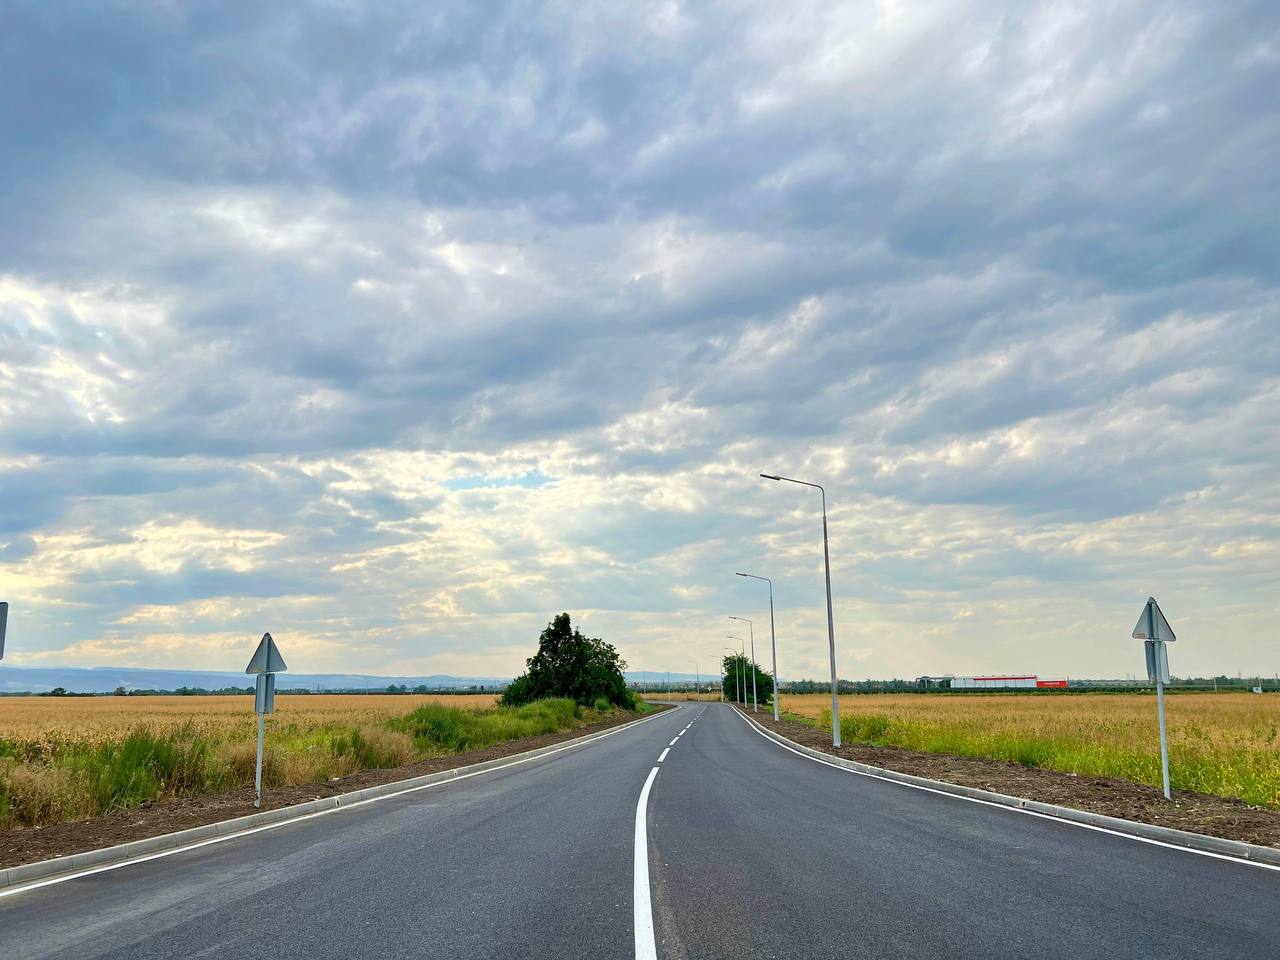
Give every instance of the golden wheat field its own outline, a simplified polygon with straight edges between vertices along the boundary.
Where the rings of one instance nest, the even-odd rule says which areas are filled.
[[[224,732],[243,728],[257,735],[252,695],[226,696],[44,697],[0,697],[0,740],[48,738],[94,741],[116,737],[142,725],[160,731],[193,723],[202,730]],[[433,702],[465,709],[479,709],[493,706],[498,698],[496,694],[433,695],[343,694],[310,695],[280,694],[276,697],[276,711],[267,721],[273,725],[290,724],[300,729],[317,728],[336,724],[361,726],[404,714],[424,703]]]
[[[257,725],[252,696],[241,696],[55,697],[0,698],[0,829],[76,820],[155,799],[229,790],[254,782]],[[570,700],[546,700],[520,707],[496,707],[497,695],[374,695],[280,695],[268,721],[262,780],[267,787],[322,782],[370,767],[387,768],[509,740],[573,729],[603,716]]]
[[[1155,785],[1161,781],[1156,701],[1153,693],[939,695],[902,693],[840,696],[842,738],[849,742],[867,742],[949,754],[988,757],[1084,775],[1121,777]],[[1280,808],[1280,694],[1174,692],[1165,697],[1173,787],[1240,798],[1258,805]],[[830,724],[830,696],[823,694],[782,695],[780,709],[822,727]]]

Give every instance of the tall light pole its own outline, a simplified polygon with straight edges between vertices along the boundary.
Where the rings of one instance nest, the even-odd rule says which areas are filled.
[[[841,739],[838,712],[838,688],[830,574],[827,517],[825,503],[825,490],[821,485],[776,475],[771,475],[760,473],[760,477],[776,481],[790,482],[818,489],[821,495],[823,532],[823,541],[826,593],[826,599],[831,681],[833,746],[837,748],[841,747]]]
[[[745,708],[745,679],[744,675],[745,659],[745,642],[744,638],[732,635],[727,635],[727,638],[736,640],[743,644],[737,671],[738,687],[738,700]],[[736,649],[734,653],[739,653]]]
[[[770,609],[771,642],[773,666],[773,711],[775,723],[779,721],[778,684],[778,677],[776,657],[776,633],[774,625],[774,611],[772,587],[772,579],[747,573],[736,573],[741,577],[765,581],[768,585]]]
[[[754,644],[753,623],[750,619],[730,615],[729,619],[748,623],[751,648],[752,681],[753,711],[758,713],[758,699],[756,687],[756,662],[754,656]]]

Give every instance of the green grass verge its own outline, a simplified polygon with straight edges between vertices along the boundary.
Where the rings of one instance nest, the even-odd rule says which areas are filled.
[[[1080,775],[1124,779],[1159,787],[1162,781],[1158,744],[1153,736],[1141,749],[1095,741],[1079,735],[1023,735],[1008,731],[986,732],[955,724],[921,722],[873,712],[842,716],[840,723],[842,742],[880,746],[891,746],[924,752],[1007,761],[1027,766]],[[1275,753],[1222,742],[1206,734],[1197,737],[1194,729],[1171,744],[1171,782],[1175,788],[1240,799],[1257,806],[1280,808],[1280,768]],[[832,716],[828,710],[816,718],[785,713],[786,718],[829,730]]]
[[[35,826],[80,819],[158,799],[224,791],[252,784],[256,759],[256,739],[226,739],[190,723],[166,729],[137,728],[122,737],[99,743],[70,740],[0,740],[0,828]],[[481,748],[517,739],[571,730],[618,714],[606,703],[590,709],[567,699],[550,699],[522,706],[469,710],[429,702],[380,726],[328,725],[303,728],[291,723],[270,726],[262,771],[266,787],[319,782],[367,768],[391,768],[418,760]],[[636,712],[648,712],[648,705],[639,704]]]

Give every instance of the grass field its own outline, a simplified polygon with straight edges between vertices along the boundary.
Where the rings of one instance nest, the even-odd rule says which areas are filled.
[[[252,784],[256,757],[256,722],[252,696],[156,697],[0,698],[0,829],[79,819],[153,799],[227,790]],[[343,695],[309,696],[283,695],[276,698],[277,711],[268,718],[263,776],[266,787],[320,782],[370,767],[389,767],[518,738],[571,729],[602,718],[608,712],[582,708],[567,700],[548,700],[518,708],[496,707],[494,695],[435,696]]]
[[[253,712],[253,696],[221,696],[75,697],[0,697],[0,739],[63,738],[94,741],[116,737],[141,724],[159,730],[192,723],[202,729],[221,733],[245,728],[256,737],[256,716]],[[277,694],[276,712],[267,719],[270,728],[290,725],[310,729],[332,723],[355,725],[380,722],[402,715],[428,701],[466,709],[492,708],[498,698],[496,694],[434,695],[339,694],[313,695]]]
[[[840,703],[842,740],[956,755],[986,757],[1083,775],[1123,778],[1158,786],[1161,780],[1155,694],[999,694],[976,695],[898,694],[841,696]],[[1280,696],[1243,693],[1173,693],[1165,697],[1173,787],[1238,798],[1253,804],[1280,809]],[[829,694],[782,695],[782,711],[828,729],[831,721]]]

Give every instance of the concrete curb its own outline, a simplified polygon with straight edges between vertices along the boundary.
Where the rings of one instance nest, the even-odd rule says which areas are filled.
[[[513,765],[586,744],[656,718],[659,714],[643,717],[585,736],[496,759],[326,797],[139,840],[42,861],[0,869],[0,890],[91,868],[104,866],[221,837],[309,816],[328,810],[353,805],[387,795],[408,792],[465,776]]]
[[[1280,868],[1280,849],[1221,838],[1109,816],[907,774],[846,759],[801,745],[767,728],[735,708],[736,712],[767,738],[791,749],[829,764],[872,777],[1042,815],[1161,843],[1272,866]]]

